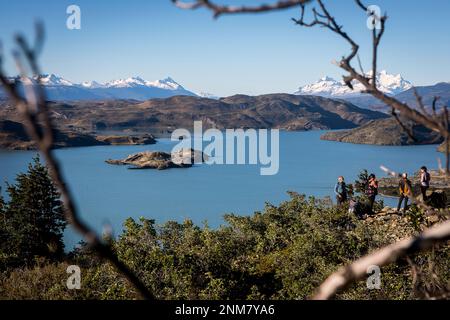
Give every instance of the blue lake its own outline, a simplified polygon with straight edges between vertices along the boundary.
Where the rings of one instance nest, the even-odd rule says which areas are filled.
[[[321,197],[333,195],[333,189],[337,176],[343,175],[349,183],[354,180],[361,169],[367,169],[379,176],[383,175],[379,165],[384,165],[395,171],[413,173],[423,165],[436,169],[438,157],[444,158],[436,149],[436,145],[391,147],[347,144],[320,140],[321,131],[309,132],[280,132],[280,162],[278,174],[271,176],[261,176],[259,165],[212,165],[200,164],[188,169],[150,170],[129,170],[124,166],[107,165],[104,161],[109,158],[118,159],[123,158],[132,153],[147,150],[170,151],[176,143],[166,139],[159,140],[157,144],[146,146],[103,146],[61,149],[56,151],[83,218],[100,232],[104,224],[111,224],[116,235],[122,231],[122,222],[128,217],[144,217],[154,219],[160,224],[170,220],[182,221],[188,218],[199,224],[206,220],[211,227],[215,227],[223,223],[223,214],[228,213],[247,215],[264,208],[265,202],[277,204],[288,198],[286,191],[293,191]],[[6,181],[13,182],[17,173],[26,171],[27,165],[36,153],[31,151],[4,151],[0,152],[0,175],[3,195]],[[68,227],[64,238],[69,249],[81,239]],[[392,205],[395,200],[386,198],[385,203]]]

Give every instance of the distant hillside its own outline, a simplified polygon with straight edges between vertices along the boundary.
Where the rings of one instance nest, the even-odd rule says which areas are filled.
[[[416,142],[412,141],[393,117],[379,120],[372,121],[360,127],[350,130],[339,131],[333,132],[329,132],[321,136],[321,139],[335,141],[359,144],[388,145],[396,145],[433,144],[437,144],[443,141],[442,137],[437,133],[425,128],[425,127],[416,125],[413,127],[414,134],[418,141]]]
[[[68,130],[54,129],[54,137],[55,139],[53,147],[55,148],[76,147],[102,145],[129,145],[154,144],[156,141],[153,136],[149,135],[131,136],[97,136],[92,134],[80,132],[76,130]],[[36,149],[35,143],[29,139],[24,127],[21,123],[8,120],[0,120],[0,149],[23,150],[32,150]]]
[[[29,139],[24,127],[21,123],[7,120],[0,120],[0,148],[6,149],[23,150],[30,150],[36,148],[35,144]],[[93,136],[86,134],[74,132],[63,132],[57,129],[54,130],[55,140],[54,147],[57,148],[82,146],[103,145],[107,143],[96,140]]]
[[[422,96],[424,104],[429,107],[431,107],[434,97],[440,97],[438,105],[439,104],[440,106],[445,105],[450,106],[450,83],[440,83],[430,86],[426,86],[416,87],[418,94]],[[413,89],[410,89],[397,95],[396,94],[396,98],[403,102],[405,102],[414,107],[418,107],[416,98],[415,97]]]
[[[416,87],[417,92],[422,96],[423,102],[427,109],[430,110],[434,97],[440,97],[437,103],[438,111],[441,110],[443,105],[450,106],[450,83],[437,83],[436,85]],[[347,97],[344,99],[360,107],[383,112],[389,112],[390,108],[375,98],[367,94],[353,97]],[[394,96],[395,98],[406,103],[415,109],[419,108],[416,98],[414,94],[414,89],[411,88]]]
[[[192,128],[194,120],[202,121],[204,128],[275,128],[287,130],[344,129],[354,128],[375,119],[387,118],[385,114],[359,108],[347,102],[335,100],[314,96],[300,96],[285,94],[271,94],[269,95],[253,96],[237,95],[217,100],[190,96],[178,96],[162,99],[154,99],[143,102],[131,100],[103,101],[51,102],[50,108],[54,122],[59,130],[101,134],[105,132],[140,133],[167,134],[177,128]],[[14,106],[4,102],[0,102],[0,117],[20,123],[21,119]]]
[[[270,94],[272,95],[253,96],[237,95],[217,100],[190,96],[177,96],[164,99],[152,99],[141,103],[134,101],[85,102],[53,103],[51,107],[58,124],[86,130],[141,131],[168,131],[178,128],[191,128],[194,120],[201,120],[206,128],[211,127],[220,129],[233,128],[277,128],[287,130],[342,129],[353,128],[374,119],[385,118],[384,114],[359,108],[347,102],[312,96],[298,96],[286,94]]]

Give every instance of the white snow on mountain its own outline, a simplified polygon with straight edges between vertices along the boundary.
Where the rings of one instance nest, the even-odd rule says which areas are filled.
[[[142,78],[137,76],[135,77],[131,77],[124,79],[120,79],[109,81],[104,84],[100,84],[94,81],[82,83],[82,85],[86,87],[90,87],[89,85],[94,82],[98,85],[105,88],[129,88],[141,86],[157,88],[168,90],[172,90],[183,89],[183,87],[170,77],[161,80],[151,81],[145,80]]]
[[[40,76],[42,84],[46,87],[47,93],[47,98],[54,100],[77,100],[100,99],[126,99],[145,100],[155,98],[165,98],[177,95],[181,95],[196,96],[196,94],[186,89],[170,77],[161,80],[149,81],[137,76],[124,79],[113,80],[105,83],[100,83],[96,81],[86,81],[79,83],[72,82],[54,74],[45,74]],[[20,77],[9,77],[10,82],[16,82],[21,83]],[[28,78],[32,83],[37,83],[38,77]],[[2,93],[0,89],[0,97]]]
[[[86,82],[82,82],[80,85],[85,88],[90,88],[94,89],[95,88],[104,88],[105,86],[105,85],[95,81],[85,81]]]
[[[104,86],[110,88],[108,87],[122,88],[140,86],[144,86],[146,85],[146,81],[139,77],[130,77],[126,79],[119,79],[110,81],[104,84]]]
[[[84,88],[88,89],[103,88],[130,88],[139,86],[143,86],[151,88],[158,88],[166,90],[180,90],[184,89],[180,84],[170,77],[160,80],[153,81],[149,81],[137,76],[124,79],[120,79],[114,80],[104,83],[100,83],[96,81],[86,81],[79,83],[74,83],[61,77],[54,74],[45,74],[41,76],[42,84],[46,86],[71,86]],[[37,77],[32,77],[33,82],[37,80]],[[15,77],[11,77],[11,81],[14,81]]]
[[[363,85],[356,81],[352,82],[354,90],[350,89],[343,81],[338,81],[330,77],[324,77],[312,84],[309,84],[299,88],[300,89],[293,94],[302,95],[317,95],[327,97],[349,97],[361,95],[361,93],[364,89]],[[379,90],[389,95],[395,95],[411,88],[412,84],[403,78],[400,74],[395,75],[389,74],[384,70],[377,73],[377,86]],[[373,73],[370,71],[365,75],[369,76]]]
[[[183,89],[181,88],[183,87],[170,77],[168,77],[164,79],[151,82],[147,81],[146,84],[148,86],[156,87],[164,89],[172,90]]]
[[[61,77],[54,74],[43,74],[45,75],[41,75],[40,81],[41,79],[42,84],[49,86],[71,86],[75,85],[71,82]],[[36,76],[35,78],[34,76],[34,80],[37,80]]]

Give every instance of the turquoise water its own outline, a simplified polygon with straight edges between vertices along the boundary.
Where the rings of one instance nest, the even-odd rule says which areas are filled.
[[[222,214],[229,213],[247,215],[264,208],[265,201],[276,204],[289,198],[285,192],[289,190],[321,197],[333,194],[333,189],[337,176],[342,175],[349,181],[353,181],[360,170],[365,168],[379,176],[384,175],[379,166],[384,165],[395,171],[415,172],[422,164],[435,169],[437,165],[437,158],[441,156],[434,145],[418,146],[389,147],[347,144],[320,140],[320,136],[324,132],[280,132],[280,163],[278,175],[261,177],[259,165],[212,165],[200,164],[188,169],[152,170],[129,170],[125,167],[108,165],[103,161],[109,158],[118,159],[139,151],[148,150],[170,151],[176,143],[166,139],[160,139],[157,144],[148,146],[103,146],[61,149],[56,151],[83,218],[100,232],[103,224],[111,224],[116,235],[122,231],[122,222],[128,217],[145,217],[155,219],[159,223],[171,220],[182,221],[188,217],[199,224],[206,220],[210,226],[214,227],[223,223]],[[5,181],[13,182],[17,173],[25,170],[35,152],[29,151],[4,151],[0,152],[0,184],[4,194]],[[65,239],[67,246],[71,247],[79,241],[78,237],[70,228],[66,231]],[[392,205],[396,199],[384,199],[387,203]]]

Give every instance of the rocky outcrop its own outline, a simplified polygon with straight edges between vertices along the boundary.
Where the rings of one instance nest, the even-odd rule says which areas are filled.
[[[447,188],[447,194],[446,191],[444,190],[437,190],[430,192],[432,193],[427,193],[427,204],[435,208],[446,208],[446,207],[449,203],[449,197],[447,196],[448,190]]]
[[[422,126],[414,125],[413,128],[414,135],[418,141],[413,141],[397,122],[394,118],[389,118],[387,119],[375,120],[370,122],[355,129],[329,132],[321,136],[321,140],[327,140],[359,144],[386,145],[393,145],[397,146],[404,145],[412,145],[435,144],[441,143],[443,139],[439,134]]]
[[[100,135],[96,136],[96,139],[109,145],[144,145],[155,144],[156,140],[154,136],[149,134],[145,134],[143,135],[129,135],[131,136],[123,135],[106,135],[108,136]]]
[[[209,158],[203,152],[190,149],[180,149],[180,150],[170,153],[159,151],[146,151],[133,154],[122,160],[114,160],[110,159],[106,160],[106,163],[117,165],[129,165],[131,169],[156,169],[161,170],[171,168],[181,168],[190,167],[195,163],[200,163],[205,161]]]
[[[364,219],[364,222],[369,225],[372,225],[378,229],[385,231],[380,234],[389,235],[390,243],[398,241],[417,233],[413,225],[414,225],[412,216],[407,213],[399,212],[394,208],[388,207],[384,207],[381,211]],[[425,213],[421,218],[420,216],[417,227],[423,229],[445,220],[445,218],[434,211],[429,213]]]
[[[19,150],[32,150],[36,149],[35,143],[29,139],[24,127],[21,123],[7,120],[0,120],[0,148],[4,149]],[[97,140],[94,136],[74,131],[62,131],[54,128],[54,141],[53,148],[76,147],[86,146],[103,145],[108,144]]]
[[[26,150],[33,149],[34,145],[28,138],[28,136],[22,124],[13,121],[5,120],[0,120],[0,148],[4,149],[19,150]]]

